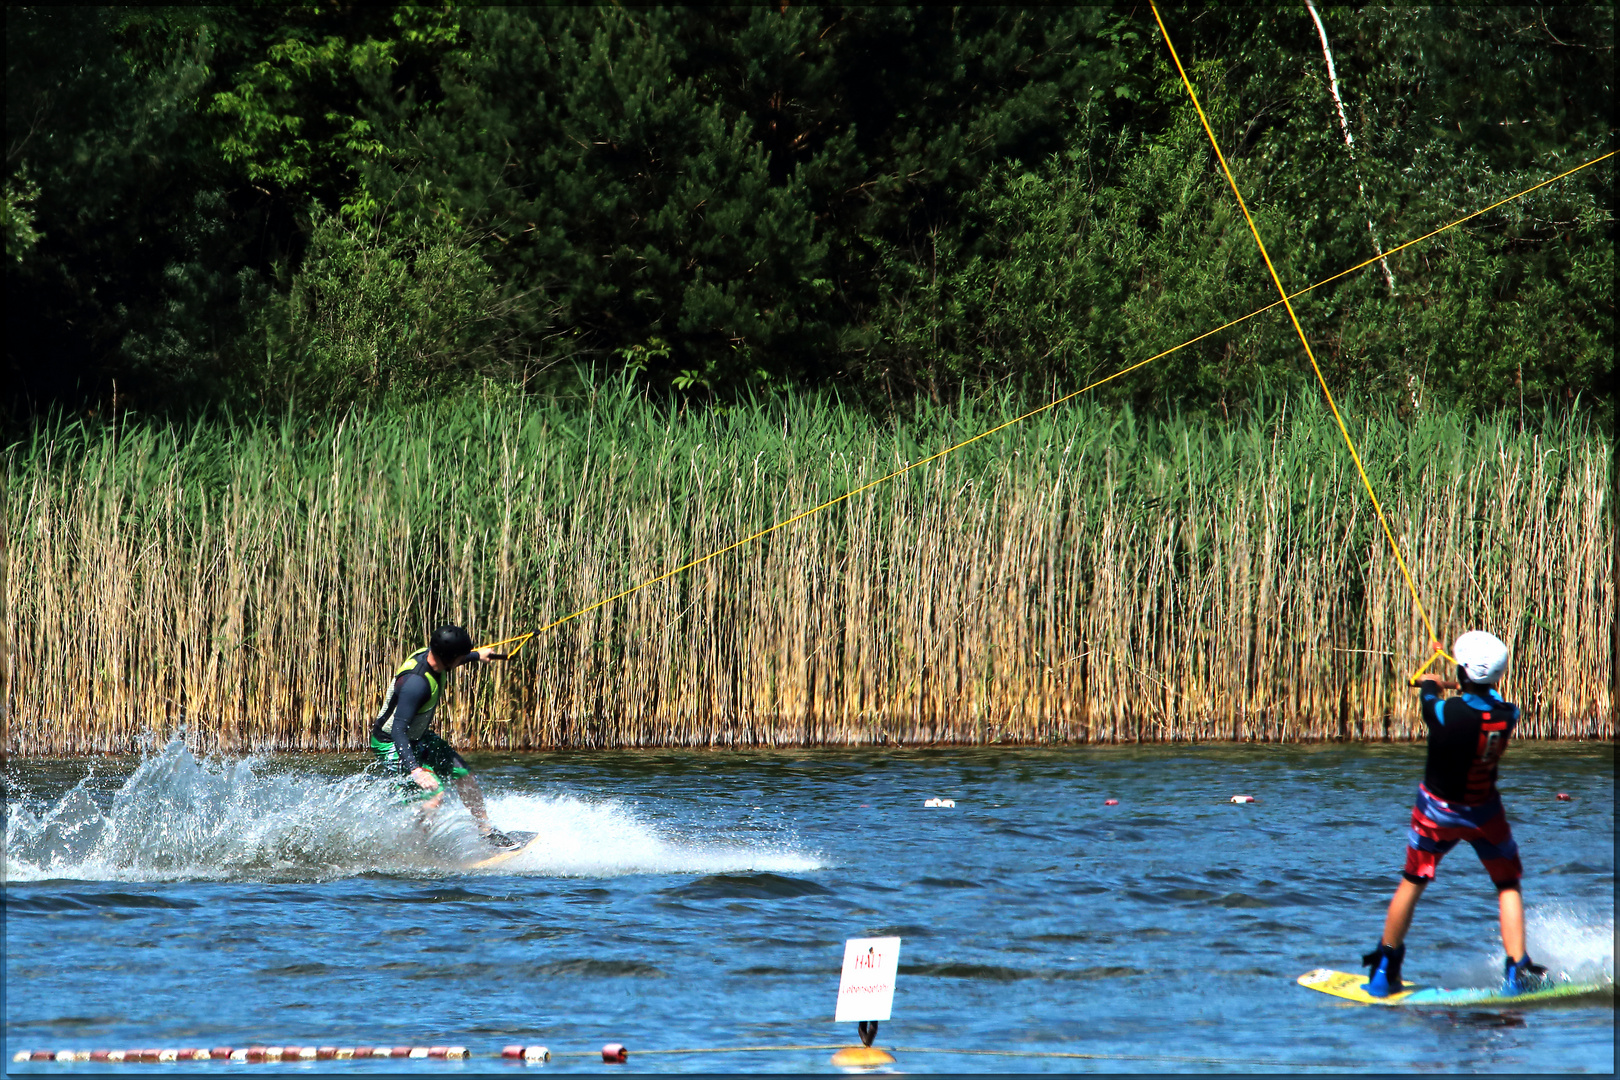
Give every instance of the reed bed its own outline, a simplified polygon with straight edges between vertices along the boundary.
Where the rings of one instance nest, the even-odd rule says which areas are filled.
[[[1058,409],[550,632],[508,664],[456,675],[439,726],[466,749],[1416,738],[1422,726],[1402,677],[1426,657],[1426,637],[1335,430],[1317,401],[1300,399],[1227,423],[1166,419],[1083,405]],[[392,667],[440,621],[464,622],[478,640],[500,639],[567,613],[1001,421],[1011,405],[975,402],[885,425],[822,398],[725,411],[672,412],[610,388],[577,405],[463,402],[320,422],[43,426],[4,456],[5,750],[21,756],[123,751],[182,725],[199,750],[358,750]],[[1441,635],[1489,627],[1514,649],[1505,691],[1524,704],[1526,737],[1613,738],[1610,629],[1614,618],[1608,441],[1578,414],[1531,424],[1434,412],[1406,422],[1350,402],[1353,430]]]

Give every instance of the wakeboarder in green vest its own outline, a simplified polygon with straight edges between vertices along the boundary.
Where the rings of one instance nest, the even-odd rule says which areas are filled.
[[[384,701],[371,729],[370,747],[380,762],[410,776],[414,800],[423,800],[423,811],[435,810],[443,798],[442,781],[452,781],[483,837],[497,848],[517,846],[509,837],[493,828],[487,814],[481,789],[461,756],[445,740],[430,729],[451,670],[467,663],[503,660],[507,657],[489,648],[474,650],[468,632],[460,626],[446,625],[435,631],[427,647],[412,654],[396,669]]]

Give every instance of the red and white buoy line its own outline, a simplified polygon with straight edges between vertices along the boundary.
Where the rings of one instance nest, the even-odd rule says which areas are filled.
[[[503,1058],[535,1065],[551,1060],[552,1052],[544,1045],[507,1045],[497,1054],[480,1055],[460,1046],[411,1047],[407,1046],[253,1046],[249,1047],[181,1048],[172,1049],[17,1051],[11,1057],[13,1063],[31,1062],[166,1063],[221,1060],[236,1063],[369,1059],[421,1059],[454,1060],[478,1057]],[[902,1053],[1169,1063],[1209,1066],[1242,1066],[1315,1070],[1349,1071],[1343,1063],[1231,1059],[1219,1057],[1023,1050],[969,1049],[897,1046],[887,1049]],[[859,1067],[894,1061],[892,1054],[879,1048],[833,1043],[657,1049],[637,1051],[647,1055],[687,1055],[838,1050],[832,1061],[835,1066]],[[599,1057],[607,1063],[625,1063],[630,1053],[622,1043],[608,1043],[598,1051],[558,1051],[557,1057]]]
[[[89,1050],[20,1050],[12,1055],[12,1062],[52,1062],[163,1063],[218,1060],[240,1063],[367,1059],[464,1059],[477,1056],[462,1046],[255,1046],[237,1047]],[[548,1061],[552,1055],[546,1046],[539,1045],[513,1045],[504,1047],[496,1057],[529,1061]],[[601,1049],[603,1061],[620,1062],[627,1060],[628,1052],[622,1044],[610,1043]]]

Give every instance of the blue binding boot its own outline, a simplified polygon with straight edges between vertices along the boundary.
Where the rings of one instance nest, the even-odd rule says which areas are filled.
[[[1370,968],[1370,976],[1365,988],[1367,994],[1374,997],[1386,997],[1403,989],[1401,967],[1405,952],[1404,944],[1393,948],[1381,942],[1376,950],[1363,956],[1362,964]]]
[[[1502,993],[1505,996],[1514,996],[1533,992],[1545,988],[1547,984],[1547,968],[1534,964],[1527,954],[1516,962],[1511,956],[1505,959]]]

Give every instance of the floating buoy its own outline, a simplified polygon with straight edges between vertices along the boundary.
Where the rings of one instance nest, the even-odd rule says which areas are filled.
[[[892,1063],[896,1060],[893,1055],[881,1048],[862,1046],[839,1049],[831,1058],[831,1065],[841,1068],[865,1068]]]
[[[1232,795],[1229,801],[1234,804],[1248,804],[1258,802],[1258,799],[1249,795]]]
[[[615,1043],[608,1043],[603,1046],[601,1050],[603,1062],[620,1063],[627,1061],[628,1049],[623,1044]]]
[[[1104,806],[1114,806],[1118,805],[1118,799],[1108,799],[1104,801]]]
[[[170,1063],[192,1061],[226,1060],[238,1063],[360,1059],[371,1058],[444,1059],[465,1059],[473,1056],[466,1047],[446,1045],[411,1047],[268,1046],[199,1048],[195,1047],[80,1050],[20,1050],[11,1055],[14,1062],[31,1061],[133,1063]],[[531,1060],[549,1060],[549,1052],[544,1046],[520,1047],[515,1055],[504,1052],[502,1056],[516,1056]]]
[[[1572,801],[1573,797],[1569,793],[1559,792],[1556,796],[1557,801]]]
[[[500,1057],[510,1059],[519,1059],[529,1062],[542,1062],[549,1061],[551,1056],[548,1048],[543,1045],[512,1045],[503,1047]]]
[[[931,808],[955,808],[955,803],[953,799],[943,798],[930,798],[925,801],[924,806]]]

